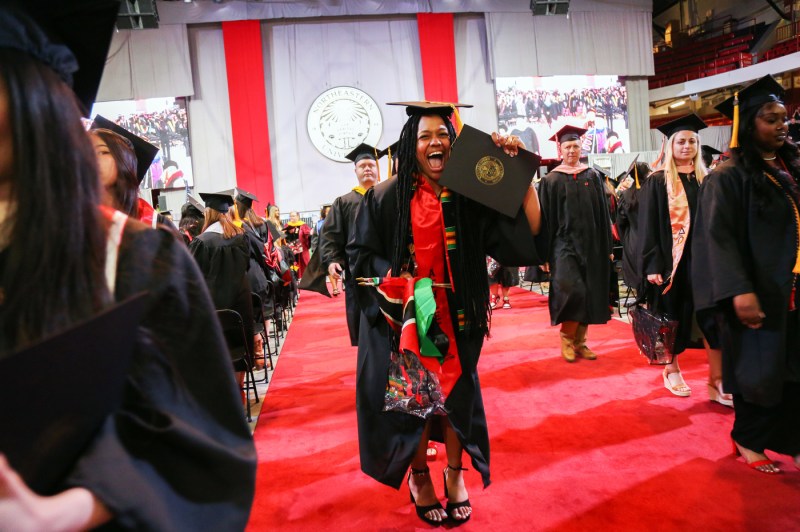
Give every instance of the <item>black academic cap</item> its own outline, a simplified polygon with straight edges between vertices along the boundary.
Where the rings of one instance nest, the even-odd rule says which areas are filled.
[[[565,125],[552,136],[549,140],[556,142],[560,144],[567,141],[578,140],[588,131],[585,129],[570,125]]]
[[[88,116],[97,94],[120,4],[119,0],[75,0],[56,2],[49,0],[6,0],[0,8],[0,47],[21,50],[47,65],[72,87],[83,107],[84,115]]]
[[[703,145],[702,144],[701,149],[704,154],[708,154],[712,156],[714,155],[718,155],[722,153],[721,151],[713,147],[707,145]]]
[[[696,133],[707,127],[706,123],[697,115],[695,113],[691,113],[668,122],[656,128],[669,139],[674,134],[681,131],[691,131]]]
[[[598,165],[593,163],[593,167],[601,176],[605,177],[609,177],[610,175],[607,171]]]
[[[232,195],[228,193],[200,193],[201,198],[204,200],[207,208],[211,208],[223,213],[227,213],[234,203],[234,200]]]
[[[471,108],[474,105],[454,102],[426,101],[407,101],[405,102],[388,102],[387,105],[405,106],[407,115],[409,116],[416,115],[423,115],[436,114],[444,116],[448,116],[453,113],[453,107]]]
[[[439,181],[443,185],[479,203],[510,217],[515,217],[521,206],[526,192],[539,167],[541,159],[537,154],[521,149],[515,157],[510,156],[496,146],[490,135],[465,124],[462,131],[452,147],[451,155]]]
[[[251,208],[254,201],[258,201],[258,197],[254,194],[237,187],[236,190],[235,200],[245,205],[246,207]]]
[[[738,92],[738,99],[740,110],[744,110],[759,107],[764,104],[773,101],[781,101],[785,92],[782,86],[770,75],[766,75]],[[718,111],[727,117],[733,119],[734,115],[734,101],[737,97],[735,94],[715,107]]]
[[[638,161],[639,155],[638,153],[630,164],[628,168],[623,174],[624,177],[633,173],[637,163]]]
[[[202,216],[205,208],[198,200],[193,197],[190,194],[187,198],[187,202],[182,206],[181,211],[181,217],[192,216]]]
[[[371,159],[376,161],[379,157],[378,152],[376,148],[365,143],[362,143],[345,156],[345,157],[355,163],[357,163],[363,159]]]
[[[399,145],[399,140],[398,140],[386,148],[378,152],[378,159],[382,158],[390,153],[395,154],[397,153],[397,149]]]
[[[107,129],[123,137],[129,141],[135,153],[137,160],[137,178],[140,183],[144,178],[150,166],[158,153],[159,148],[108,119],[100,115],[97,115],[91,125],[91,129]]]

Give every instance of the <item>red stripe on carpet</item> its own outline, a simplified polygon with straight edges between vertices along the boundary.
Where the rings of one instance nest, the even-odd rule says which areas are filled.
[[[493,337],[486,342],[480,363],[480,373],[491,438],[492,486],[481,490],[479,477],[472,468],[466,474],[475,516],[460,530],[797,530],[800,519],[800,475],[788,457],[775,455],[786,474],[773,477],[753,471],[731,456],[729,434],[734,412],[708,400],[706,390],[707,365],[702,350],[690,350],[680,356],[684,377],[694,392],[691,398],[675,397],[662,387],[660,368],[648,366],[633,344],[629,325],[618,321],[589,328],[589,343],[600,359],[569,364],[560,359],[558,329],[549,325],[546,297],[513,288],[511,310],[496,310],[493,315]],[[315,530],[326,529],[403,530],[431,528],[416,518],[405,487],[398,493],[360,473],[354,404],[356,349],[349,346],[344,314],[344,298],[330,299],[304,291],[275,373],[255,433],[259,462],[256,495],[249,530]],[[440,471],[445,464],[442,448],[438,461],[430,465],[438,494],[443,495]]]

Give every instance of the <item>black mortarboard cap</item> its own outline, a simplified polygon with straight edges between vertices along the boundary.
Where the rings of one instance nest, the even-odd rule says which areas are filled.
[[[0,443],[0,450],[30,488],[40,494],[49,495],[62,488],[64,479],[111,412],[115,411],[121,403],[130,364],[135,349],[139,325],[145,306],[146,295],[142,293],[108,309],[97,315],[0,360]],[[29,393],[32,385],[39,393]]]
[[[453,113],[453,107],[471,108],[474,105],[454,102],[426,101],[407,101],[405,102],[388,102],[387,105],[405,106],[407,115],[409,116],[416,115],[436,114],[444,116],[448,116]]]
[[[780,101],[783,97],[785,92],[783,88],[770,74],[763,77],[746,87],[738,91],[738,99],[740,110],[743,111],[760,106],[771,101]],[[732,96],[715,107],[721,113],[727,117],[733,119],[734,115],[734,101],[737,96]]]
[[[691,113],[668,122],[656,128],[669,139],[674,134],[681,131],[691,131],[696,133],[707,127],[706,123],[697,115],[695,113]]]
[[[357,163],[363,159],[371,159],[377,161],[379,154],[378,150],[374,147],[364,143],[362,143],[345,156],[345,157],[355,163]]]
[[[379,159],[391,153],[391,154],[395,154],[397,153],[397,149],[399,145],[399,140],[398,140],[386,148],[378,152],[378,159]]]
[[[723,152],[713,147],[707,145],[703,145],[702,144],[701,149],[704,154],[708,154],[712,156],[714,155],[718,155],[722,153]]]
[[[610,174],[604,169],[598,165],[593,163],[593,167],[601,176],[606,177],[610,177]]]
[[[191,215],[196,216],[202,216],[205,208],[197,199],[190,195],[187,197],[187,201],[181,208],[181,218]]]
[[[236,190],[235,200],[245,205],[246,207],[251,208],[254,201],[258,201],[258,197],[254,194],[237,187]]]
[[[91,128],[96,129],[100,128],[109,130],[123,137],[129,141],[135,153],[137,160],[137,177],[140,183],[144,178],[150,166],[158,153],[159,148],[110,120],[98,114],[92,123]]]
[[[54,70],[73,90],[84,107],[83,112],[88,116],[97,94],[120,4],[119,0],[75,0],[56,2],[49,0],[6,0],[0,8],[0,47],[20,50],[36,58]],[[38,29],[26,18],[31,17]]]
[[[465,124],[462,131],[452,147],[450,157],[440,179],[439,183],[475,201],[510,217],[515,217],[520,208],[526,192],[539,167],[541,159],[537,154],[520,149],[516,157],[511,157],[495,144],[490,135]]]
[[[560,144],[567,141],[578,140],[588,131],[585,129],[570,125],[565,125],[552,136],[549,140],[556,142]]]
[[[234,203],[234,199],[232,195],[228,193],[199,193],[207,208],[211,208],[223,213],[227,213]]]

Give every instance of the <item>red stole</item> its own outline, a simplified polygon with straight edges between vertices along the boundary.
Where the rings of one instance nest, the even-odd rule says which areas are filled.
[[[429,277],[436,283],[452,282],[452,276],[447,263],[445,242],[446,238],[440,200],[427,182],[421,179],[410,203],[410,215],[417,277]],[[446,397],[461,374],[461,367],[457,348],[456,339],[446,292],[447,288],[432,288],[436,305],[435,320],[449,340],[449,347],[441,366],[436,359],[424,356],[419,358],[425,367],[436,374]]]

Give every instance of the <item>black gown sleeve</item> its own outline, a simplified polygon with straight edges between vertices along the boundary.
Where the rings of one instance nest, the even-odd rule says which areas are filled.
[[[537,239],[532,233],[524,210],[520,208],[515,218],[510,217],[485,209],[485,214],[482,218],[484,237],[485,252],[505,267],[512,266],[526,266],[542,264],[543,261],[537,248]]]
[[[742,180],[738,179],[734,168],[716,174],[706,190],[702,194],[704,217],[708,233],[708,265],[711,271],[715,272],[711,279],[714,302],[719,302],[737,295],[756,292],[752,279],[751,267],[740,247],[747,239],[746,217],[742,212],[745,204],[742,198]]]
[[[640,260],[638,269],[641,274],[642,283],[645,283],[648,275],[655,274],[669,275],[666,271],[671,265],[671,258],[663,257],[662,230],[664,222],[664,209],[666,201],[666,190],[663,172],[658,172],[649,177],[642,186],[639,192],[639,227],[637,232],[639,244]]]
[[[346,248],[352,277],[386,277],[391,268],[391,247],[393,243],[393,229],[397,222],[395,202],[396,192],[396,179],[380,184],[368,190],[357,209],[353,229]],[[376,291],[368,287],[357,287],[357,301],[370,325],[374,325],[380,316]]]
[[[344,268],[347,264],[345,254],[345,250],[349,236],[347,232],[345,217],[342,207],[342,202],[341,197],[335,199],[327,216],[320,235],[319,251],[321,252],[321,263],[323,268],[327,270],[328,266],[333,263],[337,263]]]
[[[252,438],[246,424],[230,358],[206,286],[189,252],[171,235],[129,222],[120,251],[115,299],[122,300],[143,290],[148,290],[146,309],[120,409],[109,417],[68,478],[67,485],[87,488],[111,510],[115,520],[104,528],[140,530],[242,530],[246,525],[254,493],[256,457]]]

